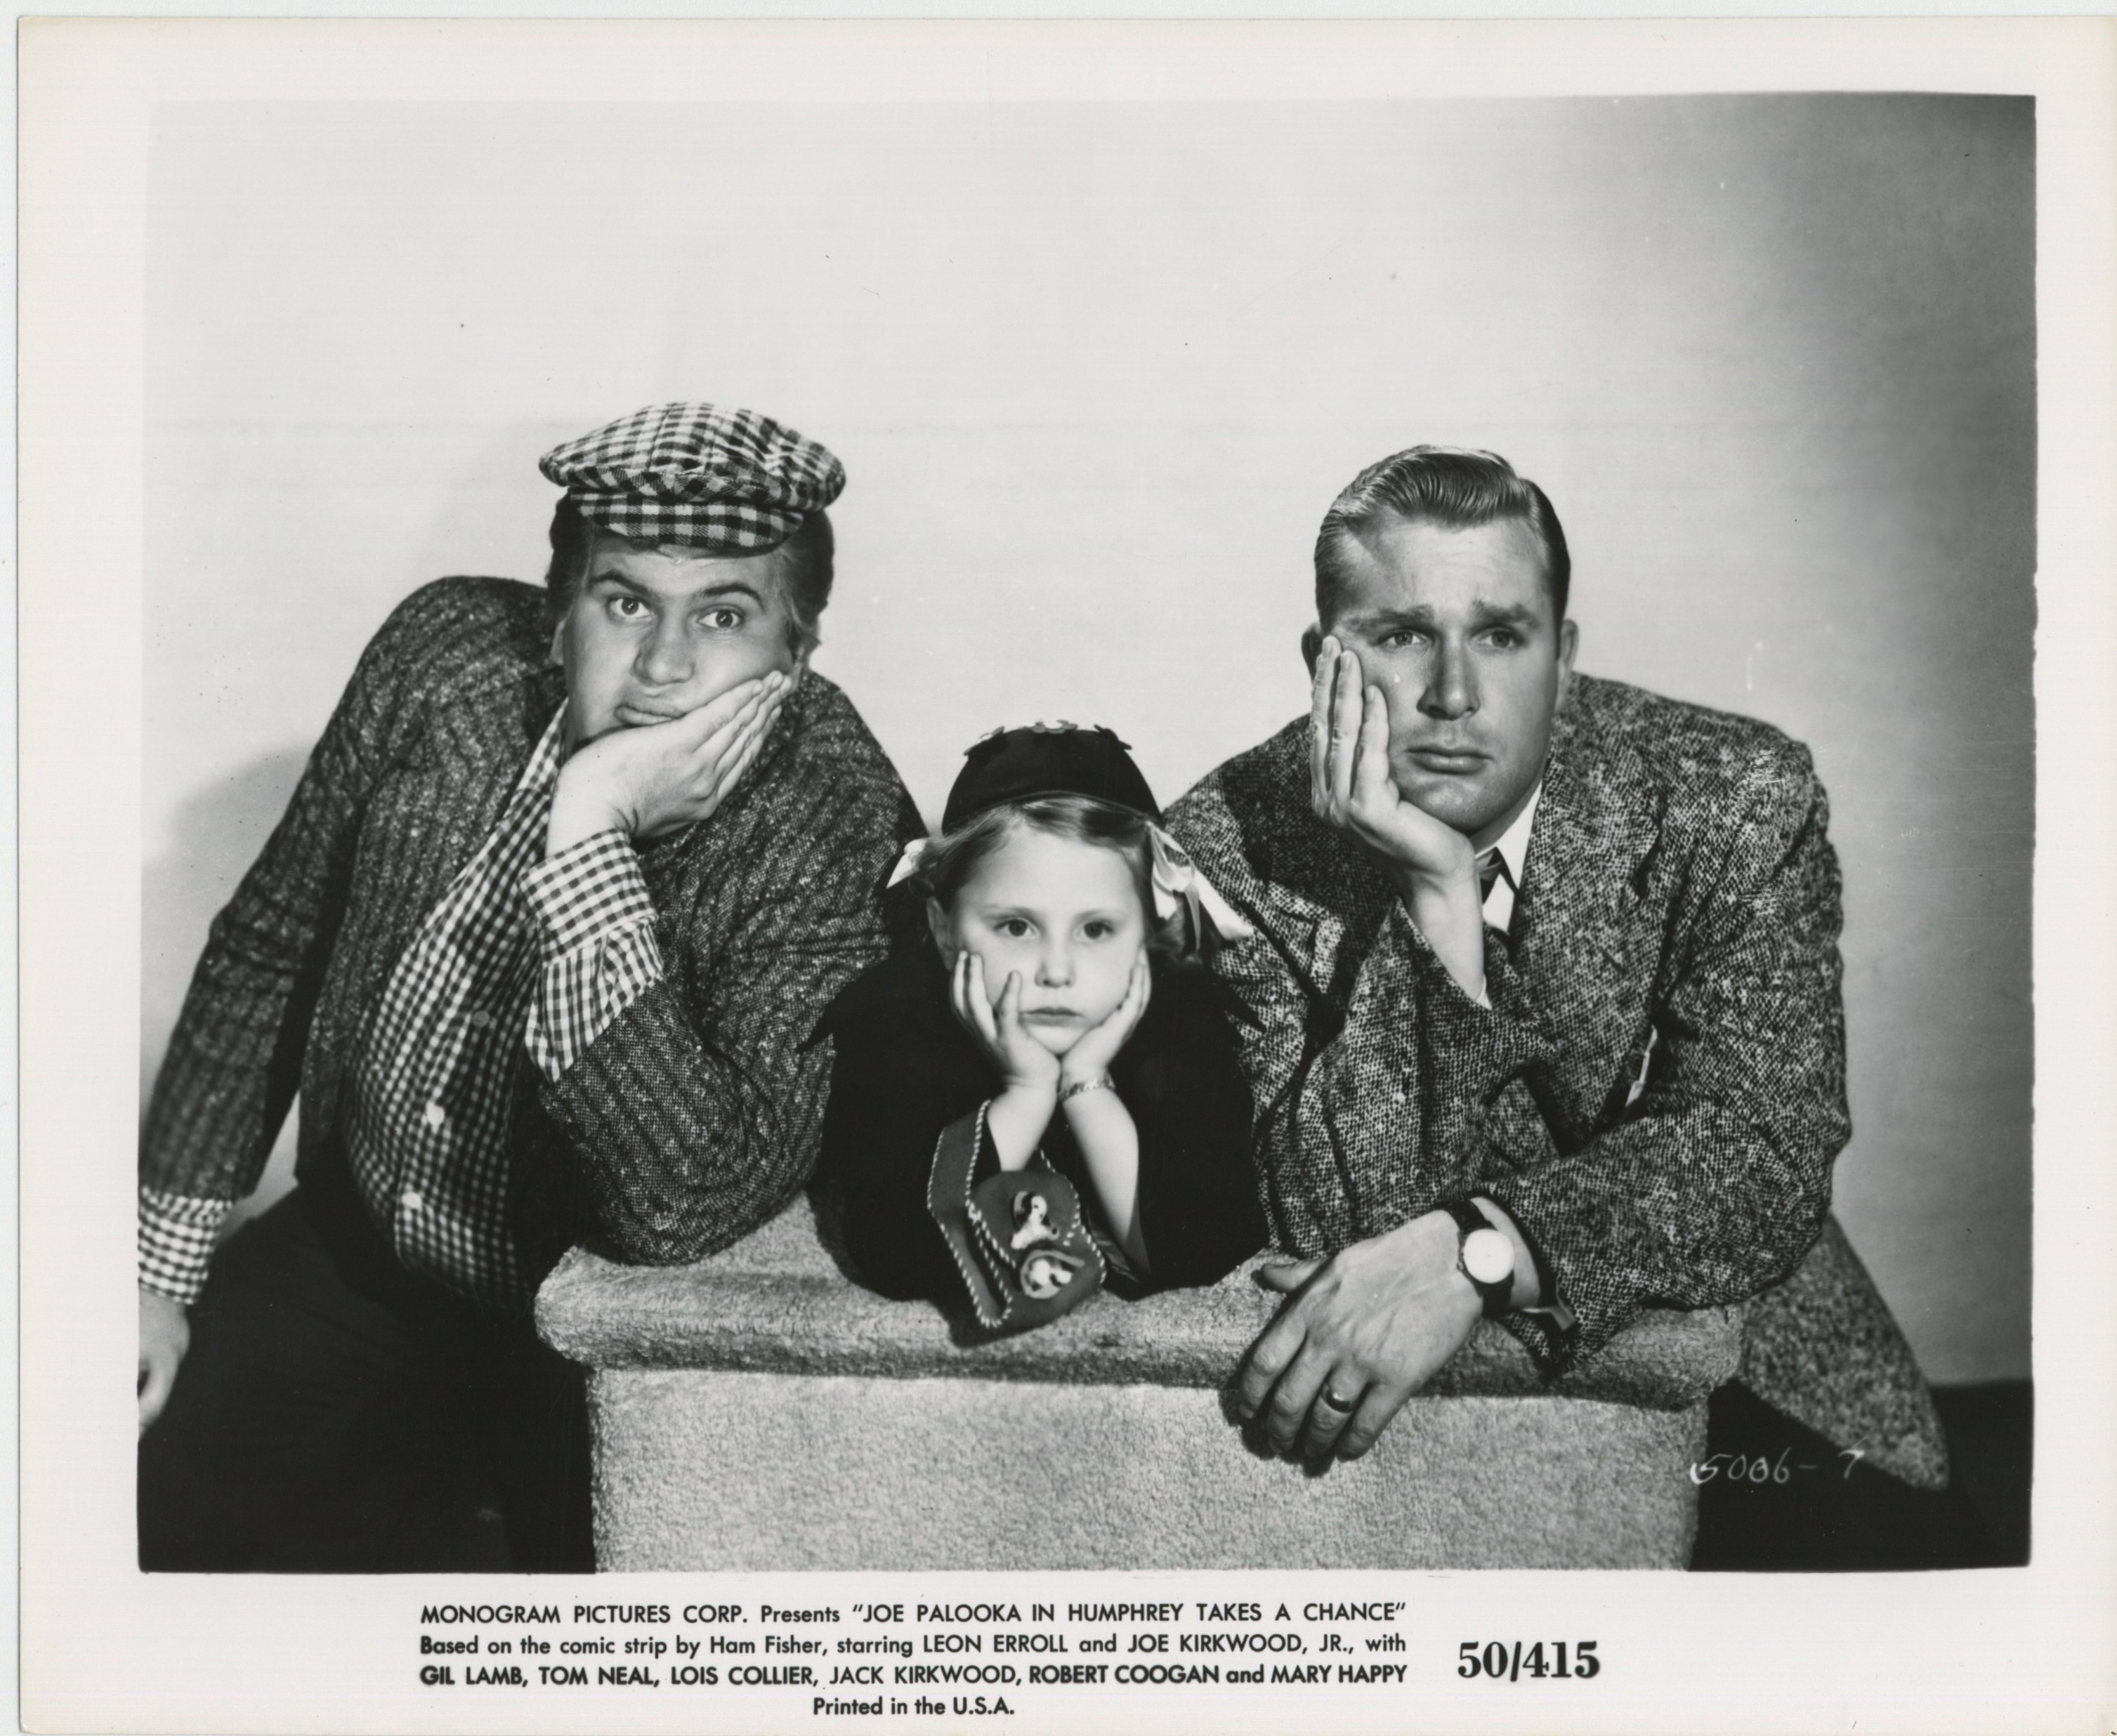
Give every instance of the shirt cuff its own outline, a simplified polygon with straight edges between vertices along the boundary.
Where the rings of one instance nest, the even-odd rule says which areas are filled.
[[[623,832],[600,832],[523,873],[520,889],[540,932],[543,961],[525,1035],[531,1057],[547,1081],[556,1084],[567,1074],[594,1042],[666,974],[653,922],[656,914],[635,854]]]
[[[231,1206],[228,1200],[172,1195],[143,1187],[138,1192],[138,1284],[188,1306],[201,1292],[219,1228]]]

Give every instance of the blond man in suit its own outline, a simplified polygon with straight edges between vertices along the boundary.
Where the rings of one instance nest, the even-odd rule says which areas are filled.
[[[1245,1363],[1239,1402],[1277,1448],[1356,1458],[1487,1315],[1501,1320],[1552,1375],[1594,1353],[1643,1308],[1750,1304],[1742,1393],[1715,1402],[1715,1424],[1801,1442],[1816,1523],[1862,1539],[1847,1564],[1879,1565],[1923,1524],[1921,1495],[1947,1483],[1945,1449],[1928,1391],[1889,1313],[1829,1214],[1832,1166],[1847,1135],[1837,863],[1826,836],[1827,801],[1806,750],[1770,727],[1575,673],[1566,537],[1548,498],[1493,454],[1419,446],[1368,467],[1330,509],[1316,544],[1317,623],[1303,645],[1314,678],[1311,714],[1214,771],[1171,810],[1170,827],[1259,931],[1218,961],[1252,1016],[1243,1055],[1257,1107],[1258,1158],[1276,1246],[1293,1259],[1264,1274],[1290,1298]]]

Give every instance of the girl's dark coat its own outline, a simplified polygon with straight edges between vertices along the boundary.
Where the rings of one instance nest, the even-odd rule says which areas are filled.
[[[920,946],[873,967],[836,998],[817,1029],[835,1039],[834,1075],[824,1117],[818,1199],[859,1280],[888,1296],[962,1303],[962,1281],[926,1204],[927,1179],[942,1130],[1001,1090],[999,1075],[952,1014],[944,970],[931,946]],[[1148,1009],[1110,1071],[1139,1131],[1139,1213],[1151,1269],[1137,1289],[1156,1289],[1212,1282],[1262,1245],[1266,1232],[1252,1158],[1251,1104],[1227,1018],[1227,993],[1208,972],[1156,962]],[[1062,1113],[1055,1113],[1041,1147],[1052,1166],[1072,1181],[1091,1223],[1105,1230],[1083,1163]],[[997,1163],[988,1139],[975,1174],[981,1179]]]

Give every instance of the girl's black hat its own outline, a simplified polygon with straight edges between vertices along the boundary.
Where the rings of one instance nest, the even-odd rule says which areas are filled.
[[[1127,744],[1109,729],[1055,722],[994,731],[972,746],[949,794],[941,822],[943,832],[951,832],[980,813],[1003,804],[1061,794],[1089,797],[1135,811],[1157,823],[1161,815],[1144,777],[1129,755]]]
[[[1093,799],[1136,812],[1146,821],[1155,915],[1166,920],[1183,904],[1191,908],[1192,933],[1202,936],[1208,923],[1223,943],[1249,940],[1255,932],[1160,826],[1160,812],[1146,783],[1121,739],[1110,730],[1057,722],[992,732],[971,748],[944,807],[941,832],[947,836],[989,809],[1045,796],[1068,794]],[[907,844],[888,883],[893,887],[917,875],[934,839],[915,839]]]

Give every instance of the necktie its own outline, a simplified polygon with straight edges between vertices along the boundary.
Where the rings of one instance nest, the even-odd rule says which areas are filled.
[[[1496,845],[1478,855],[1476,865],[1482,903],[1489,898],[1495,882],[1505,874],[1511,888],[1512,881],[1497,846]]]

